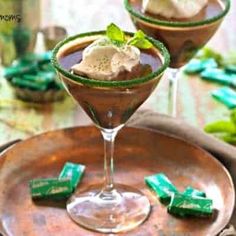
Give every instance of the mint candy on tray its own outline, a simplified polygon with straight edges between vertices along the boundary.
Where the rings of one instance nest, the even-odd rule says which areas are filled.
[[[69,162],[67,162],[64,166],[59,176],[59,179],[63,179],[68,178],[70,179],[73,190],[75,190],[83,175],[85,168],[85,166],[80,164],[76,164]]]
[[[34,179],[29,182],[30,191],[32,199],[40,199],[59,200],[68,199],[75,190],[77,186],[80,182],[82,178],[85,169],[84,165],[68,162],[66,162],[63,167],[58,177],[59,178],[46,178]]]
[[[236,74],[227,73],[225,70],[216,68],[209,68],[205,70],[200,74],[202,79],[213,82],[219,83],[225,85],[232,86],[236,86]]]
[[[144,178],[145,182],[149,188],[155,192],[159,198],[161,202],[167,205],[168,212],[174,215],[184,217],[192,216],[199,217],[204,217],[212,215],[213,211],[213,201],[206,197],[206,193],[200,190],[194,188],[190,186],[186,187],[182,194],[178,190],[165,174],[159,173]]]
[[[205,192],[199,190],[191,187],[192,186],[188,186],[182,194],[186,196],[197,197],[201,197],[205,198],[206,196]]]
[[[211,216],[213,212],[213,202],[211,199],[200,197],[192,196],[184,195],[186,194],[175,193],[172,197],[170,203],[168,207],[168,212],[182,217],[189,216],[194,216],[198,217]]]
[[[167,204],[170,202],[172,194],[178,192],[177,188],[173,185],[166,175],[162,174],[164,173],[161,173],[154,175],[146,177],[145,176],[145,181],[148,186],[157,194],[159,198],[162,203]]]
[[[31,196],[34,199],[50,199],[59,200],[68,198],[71,194],[72,192],[72,188],[71,184],[70,179],[60,179],[60,180],[56,178],[48,178],[44,179],[39,179],[31,180],[29,184],[30,188]]]

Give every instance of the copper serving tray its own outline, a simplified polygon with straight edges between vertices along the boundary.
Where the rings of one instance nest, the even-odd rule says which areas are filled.
[[[120,235],[133,236],[213,236],[220,232],[229,221],[234,207],[234,187],[230,176],[225,168],[214,158],[210,154],[195,146],[176,138],[160,133],[149,130],[130,128],[125,128],[118,136],[115,149],[116,181],[128,184],[141,189],[150,199],[152,206],[152,211],[148,220],[137,229]],[[33,178],[57,176],[66,161],[82,163],[87,167],[86,172],[79,189],[102,180],[103,156],[103,146],[102,139],[98,130],[92,127],[81,127],[49,132],[29,139],[16,145],[4,153],[0,159],[0,231],[7,235],[16,236],[96,236],[101,234],[85,230],[73,222],[68,216],[65,209],[65,202],[58,203],[45,201],[33,202],[30,197],[28,186],[28,181]],[[208,197],[213,199],[216,211],[213,217],[204,219],[194,218],[182,219],[174,217],[167,213],[165,206],[161,205],[157,198],[144,184],[143,177],[158,172],[164,172],[182,192],[186,186],[190,185],[206,192]]]

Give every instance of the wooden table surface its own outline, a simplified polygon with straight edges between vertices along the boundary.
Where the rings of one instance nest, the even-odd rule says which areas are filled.
[[[5,101],[14,98],[12,91],[1,77],[0,96],[0,144],[13,139],[20,138],[24,139],[33,135],[38,134],[50,130],[78,125],[84,125],[90,122],[82,110],[69,97],[62,102],[56,103],[49,105],[43,105],[38,109],[31,107],[14,106]],[[47,11],[43,11],[42,26],[50,24],[59,24],[66,27],[70,35],[75,33],[101,29],[104,29],[106,25],[112,22],[127,30],[135,30],[124,8],[121,0],[99,0],[99,5],[97,0],[79,0],[70,0],[70,5],[68,5],[68,1],[64,0],[59,1],[53,0],[42,0],[42,9],[47,8]],[[188,122],[200,128],[201,128],[207,123],[228,116],[229,110],[211,97],[210,92],[219,86],[215,84],[203,82],[198,76],[189,77],[182,75],[179,83],[178,104],[178,117],[182,118]],[[221,27],[209,43],[208,46],[213,48],[224,54],[231,50],[236,50],[236,2],[232,0],[232,6],[230,12]],[[161,113],[167,113],[167,75],[162,80],[159,86],[148,100],[142,105],[140,109],[148,108]]]

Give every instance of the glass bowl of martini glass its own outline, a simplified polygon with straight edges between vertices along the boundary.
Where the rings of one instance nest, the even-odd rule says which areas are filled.
[[[181,67],[185,65],[197,52],[200,49],[208,42],[215,33],[221,24],[225,16],[228,12],[230,8],[230,0],[208,0],[206,6],[201,9],[199,13],[192,17],[186,18],[167,18],[160,15],[144,12],[142,8],[142,0],[124,0],[124,4],[126,9],[129,13],[132,20],[136,28],[140,29],[148,35],[163,42],[169,50],[171,58],[169,73],[169,113],[176,117],[176,109],[177,89],[178,75]]]
[[[145,101],[156,87],[169,63],[169,55],[167,49],[158,41],[146,36],[139,32],[142,42],[151,43],[153,47],[146,49],[140,49],[140,61],[133,71],[123,71],[111,80],[100,80],[76,74],[70,70],[74,65],[80,63],[83,59],[83,51],[89,45],[102,37],[107,37],[107,32],[103,31],[99,32],[91,32],[77,35],[66,39],[58,44],[54,50],[52,62],[58,73],[67,91],[80,105],[100,131],[104,140],[104,185],[89,186],[85,192],[78,191],[67,201],[67,210],[71,218],[80,225],[86,228],[96,231],[106,233],[116,233],[130,230],[142,223],[148,217],[150,210],[150,204],[148,199],[142,192],[135,188],[114,182],[113,179],[114,166],[113,161],[114,143],[116,135],[141,104]],[[122,39],[128,40],[133,37],[133,33],[123,32],[118,30],[118,34],[120,33]],[[117,39],[116,44],[122,44]],[[113,29],[118,28],[113,25]],[[101,46],[106,44],[101,43]],[[99,61],[103,56],[102,54]]]

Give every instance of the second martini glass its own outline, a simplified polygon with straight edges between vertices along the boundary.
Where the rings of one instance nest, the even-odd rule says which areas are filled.
[[[97,39],[105,35],[105,32],[89,32],[91,33],[77,35],[69,38],[57,45],[54,51],[53,58],[53,64],[70,95],[77,101],[100,130],[104,140],[104,183],[102,187],[100,184],[93,186],[88,186],[88,190],[81,192],[78,190],[69,200],[67,204],[67,210],[72,219],[82,226],[99,232],[114,233],[126,231],[131,229],[142,223],[147,217],[150,211],[150,203],[146,196],[142,194],[139,190],[132,187],[121,184],[114,184],[113,177],[114,167],[113,162],[114,142],[118,131],[122,128],[129,118],[143,102],[147,99],[158,83],[169,63],[169,55],[166,49],[160,42],[148,37],[147,38],[153,45],[152,49],[145,50],[141,50],[141,64],[147,69],[145,75],[139,76],[137,78],[125,80],[122,79],[113,81],[96,80],[71,73],[70,68],[80,60],[83,49]],[[126,37],[130,38],[132,34],[125,33]],[[153,69],[150,71],[150,65]]]
[[[203,47],[215,33],[219,27],[224,17],[230,9],[230,0],[209,0],[207,6],[195,17],[178,20],[174,18],[169,19],[156,15],[145,13],[142,10],[142,0],[124,0],[125,6],[130,15],[133,22],[137,29],[140,29],[150,36],[163,42],[167,47],[171,56],[169,84],[169,114],[176,116],[177,85],[180,68],[186,64],[196,53],[199,49]]]

